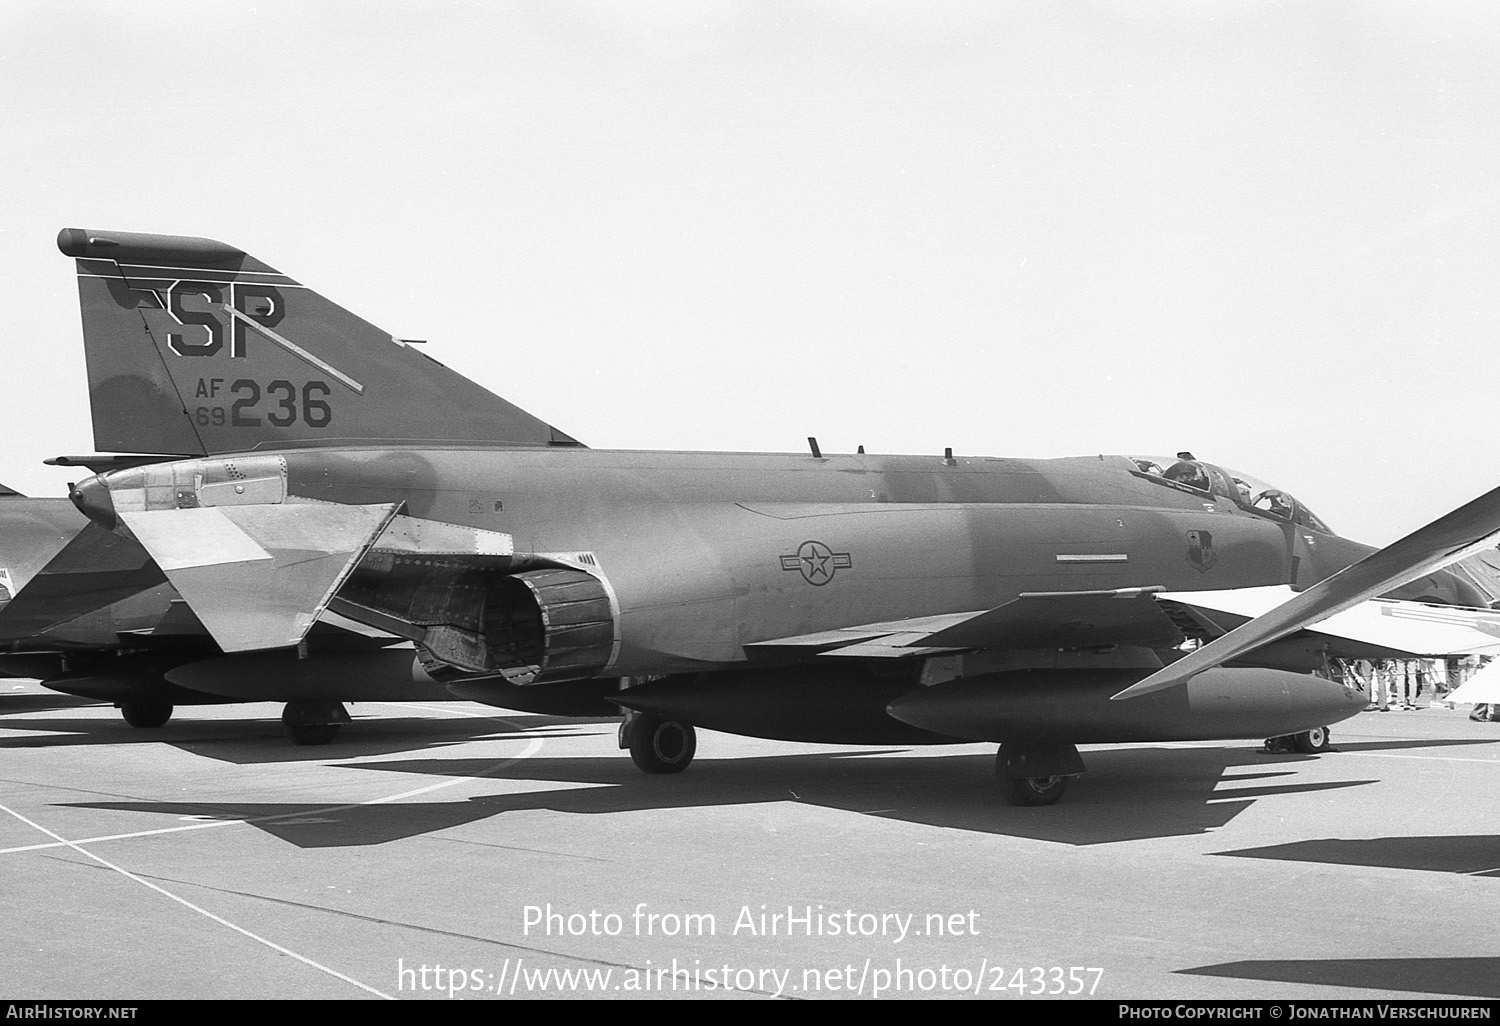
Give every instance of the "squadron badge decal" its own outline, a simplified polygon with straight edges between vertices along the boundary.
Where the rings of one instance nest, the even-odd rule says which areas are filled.
[[[852,558],[849,552],[835,553],[823,542],[809,540],[800,545],[795,555],[784,555],[779,558],[782,571],[798,571],[809,584],[820,587],[832,580],[836,570],[852,568]]]
[[[1212,534],[1207,530],[1194,530],[1187,532],[1188,548],[1186,556],[1188,562],[1201,573],[1209,570],[1216,564],[1218,556],[1213,547]]]

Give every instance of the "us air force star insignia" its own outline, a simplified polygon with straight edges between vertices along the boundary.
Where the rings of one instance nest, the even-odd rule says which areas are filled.
[[[852,558],[850,553],[835,553],[824,543],[810,540],[801,544],[796,555],[784,555],[780,557],[782,571],[798,570],[807,582],[815,586],[821,586],[831,581],[836,570],[852,568]]]

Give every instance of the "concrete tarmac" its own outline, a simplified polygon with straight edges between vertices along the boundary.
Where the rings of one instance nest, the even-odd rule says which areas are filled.
[[[643,776],[616,746],[614,723],[541,717],[471,705],[360,704],[333,745],[297,748],[282,736],[277,705],[183,708],[163,729],[131,729],[112,708],[55,695],[27,682],[0,681],[0,997],[13,999],[706,997],[1255,1000],[1500,997],[1500,723],[1470,722],[1466,707],[1366,713],[1335,727],[1333,754],[1263,754],[1254,742],[1085,747],[1089,770],[1053,808],[1011,808],[993,784],[993,746],[912,749],[788,744],[700,732],[697,762],[682,776]]]

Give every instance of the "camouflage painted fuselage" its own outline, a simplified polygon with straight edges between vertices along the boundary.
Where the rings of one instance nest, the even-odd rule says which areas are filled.
[[[1316,582],[1373,550],[1140,472],[1129,458],[1107,456],[1041,460],[896,456],[826,456],[496,448],[373,448],[299,449],[140,467],[104,475],[116,503],[133,494],[132,508],[166,509],[200,504],[249,503],[265,497],[254,488],[239,496],[224,490],[231,481],[282,479],[276,502],[403,503],[409,516],[509,534],[518,553],[580,555],[609,589],[617,641],[603,676],[674,673],[742,664],[747,644],[854,625],[993,608],[1024,594],[1159,586],[1174,592]],[[1456,579],[1440,573],[1407,589],[1412,596],[1473,603]]]

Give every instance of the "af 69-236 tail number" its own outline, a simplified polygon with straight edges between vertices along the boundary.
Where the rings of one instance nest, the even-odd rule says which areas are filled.
[[[289,427],[299,422],[311,428],[326,428],[332,421],[332,408],[327,400],[333,390],[325,380],[311,380],[299,387],[286,379],[279,379],[263,384],[253,379],[241,378],[228,382],[221,378],[202,378],[199,382],[195,398],[222,399],[229,405],[199,405],[193,413],[196,423],[202,426],[259,427],[266,424],[277,427]]]

